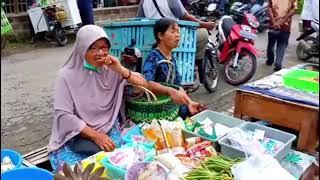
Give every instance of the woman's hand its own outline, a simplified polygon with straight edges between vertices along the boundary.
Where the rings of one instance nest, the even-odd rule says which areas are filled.
[[[116,72],[121,73],[121,71],[123,67],[120,62],[116,57],[109,55],[105,57],[100,60],[101,61],[103,62],[105,66],[106,66],[112,70]]]
[[[110,152],[114,150],[116,146],[114,142],[112,140],[107,134],[99,132],[96,132],[95,136],[92,139],[101,149],[105,151]]]
[[[206,108],[203,104],[196,102],[192,101],[188,104],[188,108],[191,115],[194,115],[205,110]]]
[[[173,89],[175,88],[170,88],[169,93],[168,93],[172,100],[176,103],[182,105],[182,104],[185,105],[189,104],[191,101],[191,100],[183,89],[183,88],[178,89],[180,90]]]

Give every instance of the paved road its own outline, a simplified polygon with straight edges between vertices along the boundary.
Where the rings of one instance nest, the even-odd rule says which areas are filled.
[[[52,98],[54,82],[59,68],[63,65],[72,49],[72,44],[62,48],[40,48],[30,51],[18,53],[7,56],[1,58],[1,130],[2,148],[12,148],[24,153],[46,145],[50,135],[50,129],[52,121]],[[227,103],[232,103],[231,100],[226,101],[217,100],[222,97],[228,97],[228,94],[236,88],[225,83],[221,77],[218,89],[215,93],[209,95],[203,87],[191,96],[196,100],[210,104],[211,108],[217,109],[217,107],[222,106]],[[296,43],[294,39],[298,35],[296,25],[294,20],[293,26],[293,30],[290,41],[285,60],[285,67],[294,65],[301,62],[296,59],[295,54]],[[259,59],[257,72],[253,79],[257,79],[263,77],[272,73],[272,67],[264,66],[265,58],[263,54]],[[266,33],[258,35],[257,46],[262,52],[266,49],[267,41]]]

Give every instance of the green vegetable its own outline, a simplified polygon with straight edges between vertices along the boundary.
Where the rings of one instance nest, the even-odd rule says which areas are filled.
[[[203,162],[200,166],[201,167],[196,168],[186,174],[185,180],[192,180],[190,179],[198,180],[202,179],[217,180],[233,180],[233,176],[231,172],[231,168],[233,165],[238,163],[242,161],[242,159],[232,159],[219,155],[218,156],[214,156],[209,158]]]

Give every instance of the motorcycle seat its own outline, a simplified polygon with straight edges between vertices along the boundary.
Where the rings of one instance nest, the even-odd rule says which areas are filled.
[[[236,22],[231,18],[227,18],[223,19],[222,25],[222,29],[225,37],[226,38],[228,37],[231,31],[232,26],[236,24]]]

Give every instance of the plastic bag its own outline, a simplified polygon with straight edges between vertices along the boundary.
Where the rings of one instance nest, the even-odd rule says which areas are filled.
[[[167,146],[165,138],[160,125],[157,121],[155,121],[155,120],[150,123],[152,124],[145,124],[142,128],[143,133],[146,138],[155,142],[155,147],[157,151],[158,154],[164,153],[168,152],[168,146]]]
[[[156,153],[154,148],[151,149],[146,147],[142,145],[136,145],[134,146],[130,144],[128,144],[112,152],[108,158],[109,162],[113,165],[119,167],[123,169],[126,169],[132,165],[136,163],[150,161],[152,161]]]
[[[218,138],[217,137],[215,130],[215,123],[211,120],[208,118],[206,118],[206,119],[200,122],[200,126],[195,128],[194,131],[196,133],[200,135],[214,140]]]
[[[167,145],[170,149],[173,154],[178,154],[183,153],[185,152],[184,145],[184,141],[181,128],[179,124],[180,123],[174,122],[164,121],[160,121],[161,125],[166,142]]]
[[[269,155],[254,155],[244,161],[232,166],[231,171],[234,176],[234,180],[271,180],[269,179],[276,180],[295,180],[295,177],[293,176],[282,167],[276,159]]]
[[[230,145],[236,148],[240,149],[246,153],[246,156],[250,155],[254,155],[254,154],[258,155],[260,154],[261,155],[266,153],[266,151],[261,143],[253,137],[253,135],[247,132],[246,132],[239,128],[235,128],[234,131],[233,131],[227,135],[227,139],[228,139]]]

